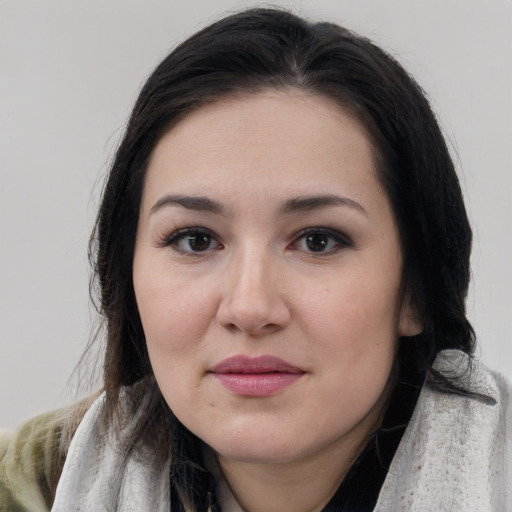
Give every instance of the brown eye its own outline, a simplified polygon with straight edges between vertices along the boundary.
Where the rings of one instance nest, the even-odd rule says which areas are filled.
[[[354,246],[352,242],[346,235],[334,230],[325,228],[311,228],[302,232],[302,234],[296,238],[292,246],[295,250],[299,250],[307,253],[328,254],[335,252],[340,249]]]
[[[171,235],[166,241],[164,245],[170,246],[178,252],[188,254],[200,253],[208,251],[222,248],[222,247],[217,240],[208,230],[200,229],[194,228],[196,229],[185,229],[179,230]]]
[[[325,250],[329,247],[329,236],[325,234],[321,233],[314,233],[306,236],[305,239],[305,243],[308,249],[313,252],[321,252]]]
[[[190,235],[182,239],[182,243],[187,244],[189,249],[195,252],[199,252],[207,250],[210,248],[212,241],[212,237],[206,234],[193,234],[195,235]]]

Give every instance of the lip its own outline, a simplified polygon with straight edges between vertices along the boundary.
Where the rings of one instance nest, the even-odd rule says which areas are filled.
[[[241,355],[228,358],[213,367],[210,372],[220,384],[230,391],[241,396],[263,397],[273,395],[293,384],[305,374],[303,370],[275,356],[262,356],[254,358]]]

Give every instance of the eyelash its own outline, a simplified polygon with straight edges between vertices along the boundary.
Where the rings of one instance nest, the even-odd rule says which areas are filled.
[[[172,249],[181,254],[194,255],[202,255],[212,249],[208,248],[204,250],[200,251],[187,250],[179,247],[180,242],[186,241],[188,237],[190,239],[195,236],[204,236],[209,238],[209,246],[213,240],[215,241],[219,247],[217,248],[223,248],[214,235],[210,230],[200,227],[191,227],[177,230],[167,237],[162,244],[162,246],[170,246]]]
[[[336,230],[320,227],[306,228],[298,234],[290,246],[296,246],[300,240],[304,240],[305,244],[308,235],[318,235],[326,237],[335,243],[334,247],[331,247],[323,251],[312,251],[314,250],[304,251],[309,254],[320,255],[325,255],[332,254],[344,248],[353,247],[353,242],[349,237]]]
[[[165,247],[169,246],[178,253],[193,256],[201,256],[215,249],[223,249],[223,246],[209,229],[201,227],[191,227],[177,230],[165,239],[161,245]],[[332,254],[344,248],[353,247],[353,243],[351,239],[338,231],[326,228],[315,227],[305,229],[296,235],[288,248],[296,248],[301,240],[307,245],[307,237],[314,235],[324,237],[325,245],[328,249],[319,251],[311,250],[304,250],[306,253],[318,256]],[[204,236],[208,245],[204,250],[190,250],[180,247],[180,243],[198,236]],[[212,241],[217,247],[211,248]],[[331,246],[334,241],[334,246],[329,247],[329,242]]]

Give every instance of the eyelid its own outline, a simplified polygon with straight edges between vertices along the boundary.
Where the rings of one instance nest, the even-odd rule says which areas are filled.
[[[297,244],[299,240],[310,234],[323,234],[332,237],[335,241],[337,245],[333,248],[325,251],[313,252],[315,251],[308,251],[308,253],[317,255],[318,256],[330,254],[340,249],[354,246],[352,239],[347,235],[335,229],[323,227],[310,227],[302,230],[295,235],[290,245],[293,246]]]
[[[200,251],[184,251],[178,247],[178,242],[188,236],[203,234],[212,238],[218,245],[217,249],[222,248],[222,244],[219,240],[218,236],[209,229],[201,226],[192,226],[174,230],[170,235],[164,237],[162,241],[158,244],[162,247],[172,247],[172,249],[178,253],[194,256],[203,256],[211,252],[211,249]]]
[[[174,230],[171,234],[164,237],[158,244],[160,247],[171,247],[175,252],[192,256],[203,256],[212,252],[212,250],[218,250],[224,248],[222,243],[214,232],[207,228],[202,226],[190,226]],[[293,238],[287,249],[297,249],[298,242],[309,234],[319,234],[328,236],[336,243],[335,247],[322,251],[317,252],[304,250],[304,252],[318,256],[331,254],[343,248],[354,247],[353,239],[339,230],[325,227],[316,226],[301,229]],[[188,251],[181,249],[178,245],[179,242],[188,236],[199,235],[208,235],[218,245],[215,248],[202,251]]]

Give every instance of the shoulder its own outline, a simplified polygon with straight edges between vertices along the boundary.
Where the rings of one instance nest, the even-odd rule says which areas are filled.
[[[76,412],[76,408],[70,408],[55,411],[38,416],[20,426],[17,430],[10,432],[0,432],[0,509],[4,511],[31,512],[41,512],[50,510],[54,498],[55,490],[65,459],[68,442],[68,429]]]
[[[439,353],[433,365],[433,369],[443,375],[450,380],[454,381],[459,388],[469,396],[476,395],[480,395],[486,403],[485,397],[491,399],[487,402],[493,405],[497,404],[505,407],[510,405],[510,395],[511,383],[500,374],[487,368],[483,363],[458,350],[445,350]]]
[[[458,351],[452,350],[442,352],[435,361],[434,368],[454,382],[460,392],[448,392],[438,388],[432,381],[427,381],[417,406],[415,425],[422,436],[428,435],[439,439],[441,448],[445,449],[446,459],[450,458],[453,465],[462,469],[467,461],[473,460],[475,469],[501,470],[510,462],[506,454],[510,444],[512,407],[511,398],[511,385],[502,375],[489,369],[482,363]],[[489,472],[488,477],[494,478]]]
[[[436,360],[432,368],[456,384],[454,389],[442,389],[434,379],[428,379],[423,388],[415,410],[397,451],[381,494],[379,510],[425,510],[477,512],[505,510],[512,482],[511,468],[512,452],[511,448],[512,420],[511,385],[504,377],[458,351],[444,351]]]
[[[457,435],[464,439],[471,434],[475,437],[475,447],[491,450],[498,450],[501,454],[509,444],[512,431],[512,385],[503,375],[489,369],[482,363],[458,351],[452,350],[443,352],[436,358],[433,368],[455,383],[457,392],[440,390],[433,379],[428,380],[418,405],[418,416],[429,415],[428,423],[433,430],[440,431],[444,428],[449,428],[452,436]]]

